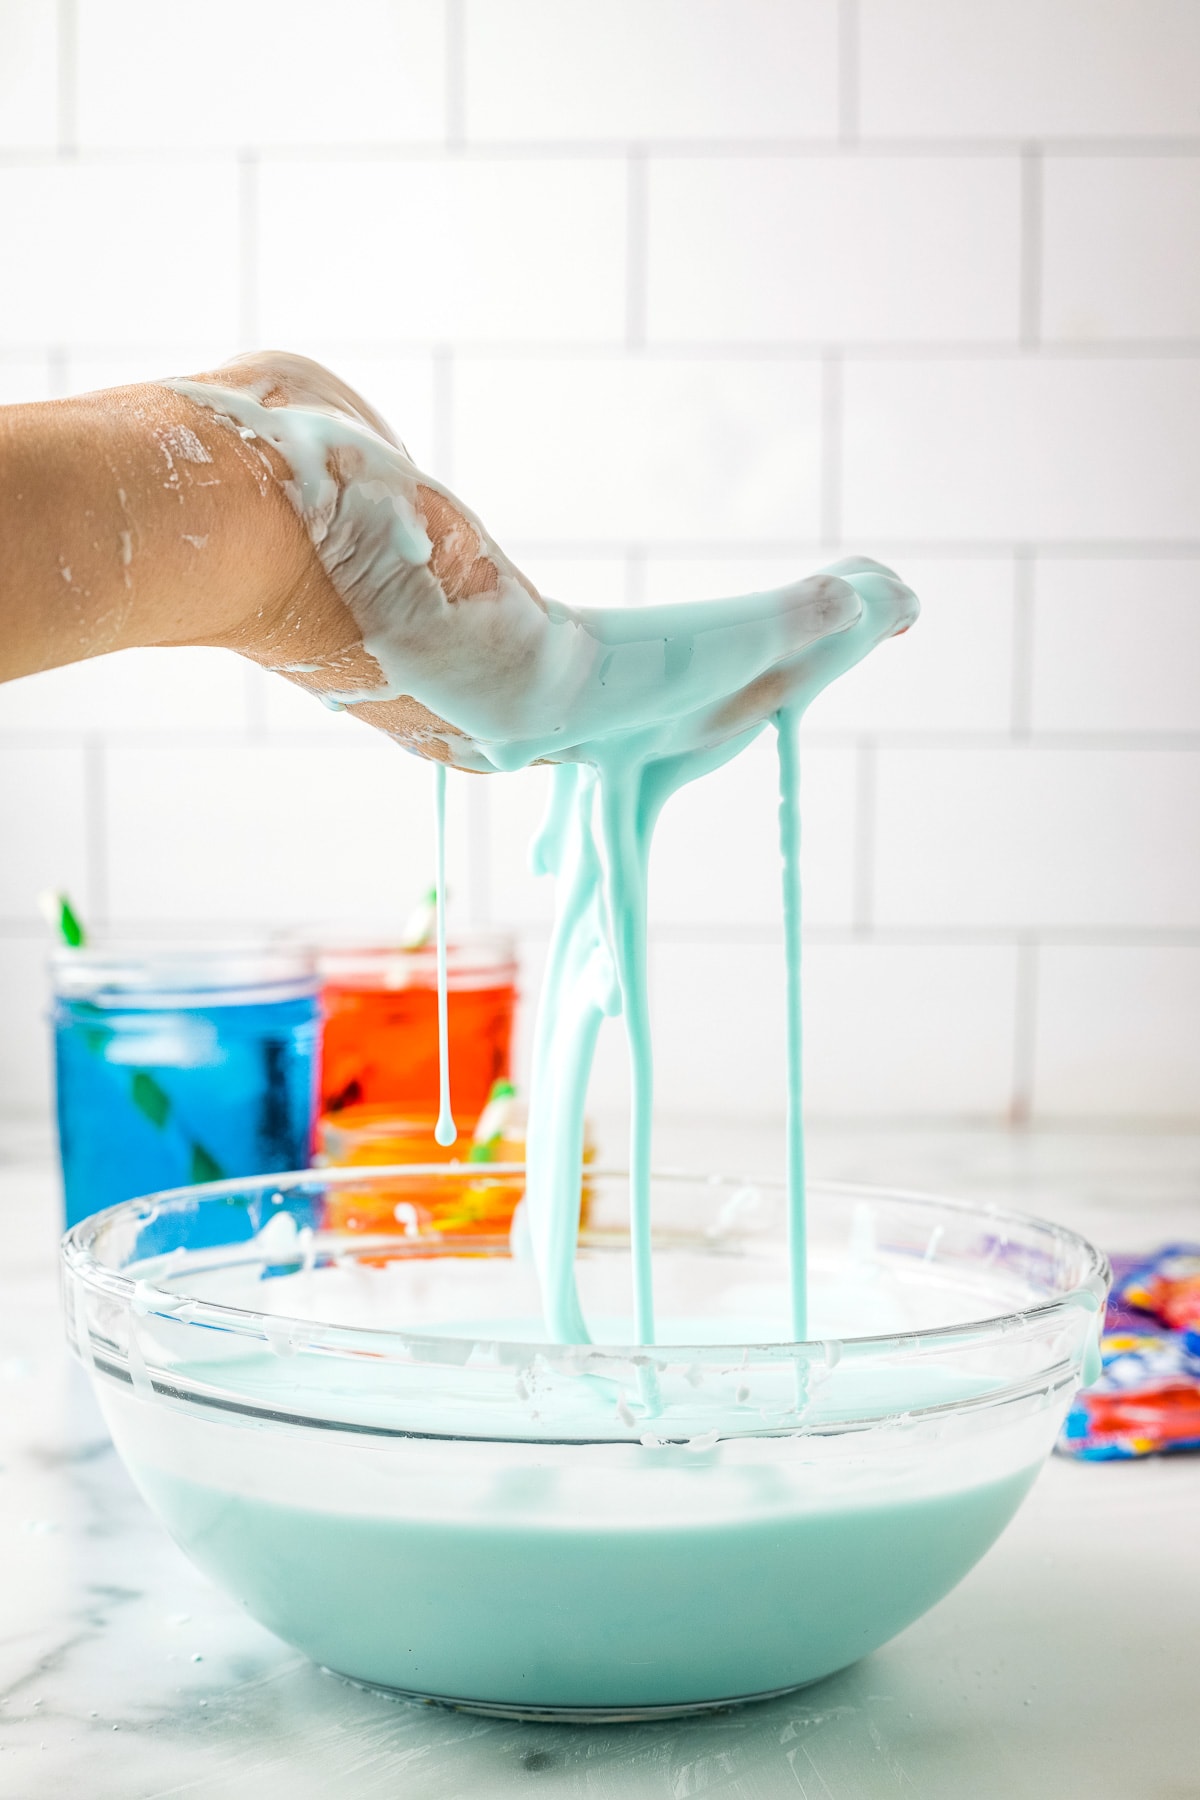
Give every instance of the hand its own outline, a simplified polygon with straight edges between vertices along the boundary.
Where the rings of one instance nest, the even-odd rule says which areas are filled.
[[[843,633],[864,640],[841,660],[853,661],[882,636],[905,628],[916,611],[912,595],[881,564],[846,563],[771,593],[683,608],[573,609],[542,598],[478,521],[442,484],[420,472],[378,413],[329,371],[301,357],[265,353],[237,359],[212,373],[166,385],[221,418],[286,493],[305,530],[327,581],[324,590],[307,583],[221,640],[382,729],[411,749],[467,769],[513,768],[535,760],[591,758],[612,730],[647,734],[650,753],[673,754],[737,737],[828,677],[814,648]]]

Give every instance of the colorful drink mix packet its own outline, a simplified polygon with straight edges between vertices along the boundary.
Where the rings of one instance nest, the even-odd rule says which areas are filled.
[[[1114,1280],[1101,1341],[1102,1375],[1098,1381],[1078,1395],[1064,1426],[1059,1449],[1087,1460],[1123,1460],[1151,1454],[1200,1449],[1200,1245],[1165,1245],[1149,1259],[1113,1258]]]

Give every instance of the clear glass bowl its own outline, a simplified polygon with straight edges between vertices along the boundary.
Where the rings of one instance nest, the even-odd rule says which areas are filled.
[[[511,1185],[519,1167],[440,1167],[326,1171],[176,1191],[125,1204],[74,1227],[62,1247],[68,1332],[91,1377],[117,1446],[144,1495],[191,1558],[278,1635],[352,1680],[488,1711],[563,1718],[645,1717],[759,1697],[810,1683],[862,1657],[921,1615],[966,1573],[1011,1518],[1049,1451],[1094,1349],[1109,1273],[1104,1257],[1072,1232],[1009,1212],[898,1193],[818,1187],[810,1197],[812,1342],[788,1343],[783,1194],[769,1183],[664,1174],[655,1182],[657,1346],[631,1344],[625,1178],[589,1172],[594,1195],[577,1271],[593,1345],[546,1343],[520,1216],[506,1236],[441,1238],[413,1198],[444,1182],[450,1204],[491,1181]],[[355,1197],[390,1229],[368,1233],[347,1224]]]

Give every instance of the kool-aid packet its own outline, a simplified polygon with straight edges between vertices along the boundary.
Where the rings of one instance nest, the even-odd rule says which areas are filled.
[[[1200,1245],[1166,1246],[1147,1259],[1113,1258],[1114,1284],[1108,1303],[1101,1345],[1102,1373],[1098,1381],[1078,1394],[1060,1435],[1059,1450],[1090,1460],[1126,1459],[1155,1453],[1200,1449]]]

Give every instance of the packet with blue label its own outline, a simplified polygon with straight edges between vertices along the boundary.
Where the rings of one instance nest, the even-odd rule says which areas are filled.
[[[1147,1258],[1113,1258],[1114,1280],[1101,1341],[1102,1375],[1096,1383],[1079,1393],[1064,1425],[1059,1450],[1087,1460],[1123,1460],[1151,1454],[1200,1449],[1200,1245],[1169,1245]]]

